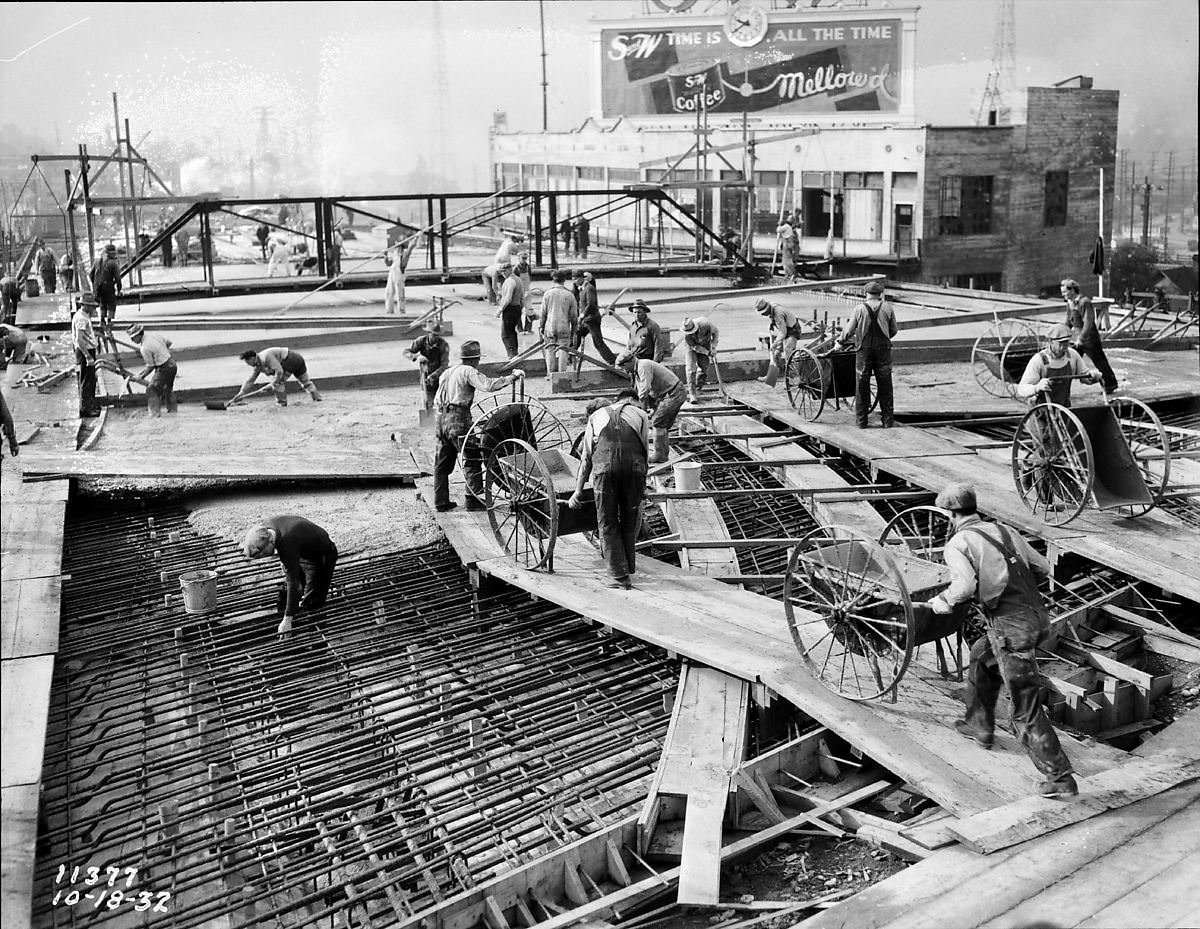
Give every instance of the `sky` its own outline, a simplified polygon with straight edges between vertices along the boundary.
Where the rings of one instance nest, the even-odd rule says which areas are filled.
[[[494,111],[505,111],[510,129],[538,129],[541,124],[539,5],[535,0],[468,0],[377,2],[330,3],[0,3],[0,142],[8,156],[27,134],[58,152],[73,152],[80,141],[96,152],[112,141],[114,91],[136,146],[153,159],[156,144],[219,152],[238,165],[254,157],[265,113],[270,140],[306,164],[311,182],[325,195],[370,192],[423,164],[454,178],[458,189],[487,188],[487,133]],[[1015,0],[1017,83],[1048,85],[1082,73],[1095,77],[1095,87],[1121,90],[1119,146],[1140,159],[1175,150],[1177,162],[1191,164],[1196,150],[1199,8],[1196,0]],[[992,0],[923,0],[917,20],[916,97],[919,120],[936,125],[971,125],[990,67],[999,2]],[[589,115],[593,104],[590,20],[644,14],[648,0],[545,0],[550,129],[573,129]],[[701,0],[691,12],[725,12],[725,0]]]

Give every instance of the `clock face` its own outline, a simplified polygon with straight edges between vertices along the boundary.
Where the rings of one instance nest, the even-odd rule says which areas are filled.
[[[740,47],[748,47],[758,44],[765,37],[769,27],[767,14],[763,9],[750,2],[743,1],[732,5],[725,22],[725,33],[731,43]]]

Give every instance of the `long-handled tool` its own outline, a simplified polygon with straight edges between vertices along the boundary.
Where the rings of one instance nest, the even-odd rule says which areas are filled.
[[[614,314],[617,302],[628,292],[630,288],[623,288],[610,302],[601,312],[601,321],[606,316],[614,316],[628,331],[630,327],[624,320]],[[578,377],[581,372],[582,364],[585,359],[581,352],[576,358],[574,374]],[[580,347],[582,350],[583,340],[581,336],[580,343]],[[587,360],[591,361],[592,360],[589,356]]]
[[[227,401],[217,400],[205,400],[205,408],[209,410],[220,411],[226,410],[233,404],[273,389],[274,384],[266,384],[259,388],[244,395],[240,394]]]

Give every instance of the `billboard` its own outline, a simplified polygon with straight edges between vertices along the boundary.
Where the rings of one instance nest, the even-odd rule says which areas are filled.
[[[721,24],[650,28],[604,28],[600,35],[602,113],[603,117],[689,115],[702,107],[712,114],[764,113],[768,115],[815,116],[851,113],[898,113],[900,109],[901,57],[901,19],[885,18],[832,21],[797,20],[770,23],[762,40],[749,48],[733,42]]]

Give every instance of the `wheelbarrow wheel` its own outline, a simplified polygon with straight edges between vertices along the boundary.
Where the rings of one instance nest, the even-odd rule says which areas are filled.
[[[1001,372],[1005,371],[1003,361],[1009,353],[1023,347],[1038,347],[1039,341],[1036,331],[1028,324],[1018,320],[1004,319],[993,321],[988,327],[973,343],[970,361],[973,376],[977,384],[988,394],[997,397],[1014,397],[1016,384],[1007,377],[998,377],[984,360],[985,352],[1001,359]]]
[[[1168,435],[1159,418],[1149,406],[1137,398],[1123,396],[1112,399],[1110,405],[1117,418],[1122,434],[1153,500],[1148,504],[1137,503],[1117,508],[1120,514],[1127,517],[1135,517],[1143,515],[1159,503],[1166,489],[1170,475],[1170,445]]]
[[[1052,403],[1034,405],[1019,422],[1011,448],[1011,466],[1016,490],[1023,503],[1032,514],[1051,525],[1065,525],[1078,516],[1092,497],[1095,457],[1090,439],[1080,420],[1068,408]]]
[[[915,618],[907,586],[893,559],[879,544],[845,527],[822,527],[806,535],[791,551],[784,583],[785,614],[792,639],[809,669],[827,688],[853,701],[868,701],[891,694],[894,700],[896,689],[911,660],[915,639]]]
[[[503,549],[520,566],[529,570],[552,569],[552,557],[558,531],[558,502],[550,472],[533,446],[521,439],[506,439],[499,443],[488,460],[484,485],[484,494],[488,517],[494,534]]]
[[[785,385],[790,404],[806,421],[813,422],[820,416],[825,404],[826,394],[825,379],[822,364],[814,352],[806,348],[798,347],[790,354],[787,360],[785,370]]]

